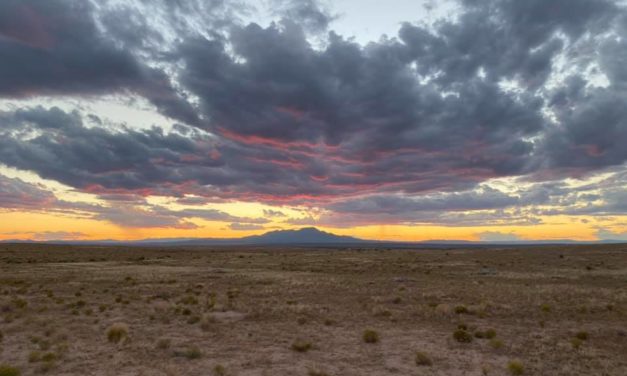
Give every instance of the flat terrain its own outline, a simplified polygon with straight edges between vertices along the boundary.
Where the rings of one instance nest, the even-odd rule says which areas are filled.
[[[419,375],[627,375],[627,245],[500,249],[396,250],[249,248],[195,249],[155,249],[26,245],[0,245],[0,364],[18,368],[22,375],[48,374],[57,375]],[[374,343],[364,341],[364,330],[375,331],[366,336]]]

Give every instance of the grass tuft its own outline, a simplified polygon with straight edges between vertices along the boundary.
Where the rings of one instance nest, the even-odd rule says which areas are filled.
[[[433,363],[430,357],[426,354],[422,352],[418,351],[417,351],[415,355],[415,362],[417,366],[431,366]]]
[[[193,360],[198,359],[202,357],[202,353],[198,347],[196,346],[191,346],[186,349],[184,356],[188,359]]]
[[[379,335],[376,331],[369,329],[368,329],[363,332],[363,341],[366,343],[375,344],[373,343],[378,343],[380,339]]]
[[[226,374],[226,370],[224,366],[220,364],[217,364],[213,369],[213,374],[216,376],[225,376]]]
[[[107,329],[107,335],[108,341],[116,344],[120,342],[124,339],[128,337],[128,325],[121,323],[116,323],[112,325]]]
[[[312,347],[312,344],[309,342],[300,340],[296,340],[291,346],[291,349],[297,352],[305,352],[309,351]]]
[[[20,376],[21,372],[18,368],[3,364],[0,364],[0,376]]]
[[[513,360],[508,363],[507,368],[509,370],[510,374],[516,376],[523,375],[524,373],[524,368],[523,364],[519,361]]]
[[[458,342],[463,343],[470,343],[473,341],[473,337],[470,333],[465,330],[461,329],[457,329],[453,334],[453,338]]]

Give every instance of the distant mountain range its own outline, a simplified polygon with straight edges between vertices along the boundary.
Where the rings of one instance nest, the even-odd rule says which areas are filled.
[[[41,243],[58,244],[93,245],[127,245],[150,246],[200,246],[223,245],[255,245],[292,244],[296,245],[317,244],[347,244],[368,243],[369,241],[348,236],[341,236],[322,231],[316,228],[310,227],[296,230],[280,230],[268,232],[261,235],[256,235],[239,238],[175,238],[149,239],[130,241],[104,240],[90,241],[73,240],[45,241],[41,241]],[[3,243],[15,242],[26,243],[39,243],[38,241],[18,240],[10,240]]]
[[[261,235],[256,235],[239,238],[171,238],[149,239],[130,241],[106,240],[87,241],[75,240],[42,241],[20,240],[7,240],[0,243],[35,243],[83,245],[154,246],[202,246],[255,245],[319,245],[323,246],[340,245],[369,245],[373,246],[402,247],[416,246],[425,247],[439,247],[444,248],[464,246],[472,247],[491,246],[510,246],[576,244],[606,244],[625,243],[625,241],[615,240],[608,240],[593,242],[582,242],[566,239],[543,241],[510,241],[494,242],[447,240],[435,240],[420,242],[403,242],[368,240],[361,239],[349,236],[341,236],[326,232],[313,227],[308,227],[295,230],[280,230],[268,232]]]

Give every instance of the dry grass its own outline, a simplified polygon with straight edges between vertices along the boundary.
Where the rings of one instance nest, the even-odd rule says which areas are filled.
[[[123,323],[115,323],[108,328],[106,332],[108,341],[116,344],[120,342],[128,337],[128,326]]]
[[[516,358],[526,375],[584,376],[597,373],[612,376],[627,376],[627,334],[624,324],[627,319],[627,246],[546,247],[525,249],[373,250],[232,248],[216,249],[156,249],[22,245],[0,245],[0,362],[22,370],[23,375],[50,374],[103,376],[117,374],[200,376],[209,375],[416,375],[516,375],[517,367],[509,362]],[[376,328],[375,334],[363,338],[365,328]]]
[[[380,339],[379,338],[379,334],[375,331],[370,329],[366,329],[363,333],[362,337],[364,342],[367,343],[371,344],[378,343]]]
[[[18,368],[10,366],[4,364],[0,364],[0,376],[20,376],[21,372]]]

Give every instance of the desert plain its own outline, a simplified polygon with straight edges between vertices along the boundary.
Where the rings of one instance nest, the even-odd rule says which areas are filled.
[[[24,244],[3,244],[0,251],[0,375],[220,375],[301,375],[305,376],[342,375],[627,375],[627,245],[548,246],[499,248],[399,249],[308,247],[139,248]]]

